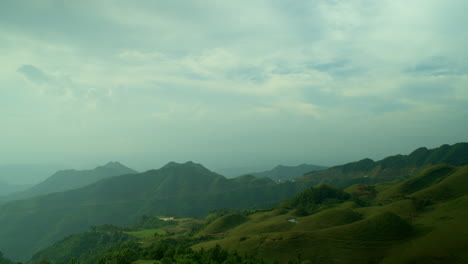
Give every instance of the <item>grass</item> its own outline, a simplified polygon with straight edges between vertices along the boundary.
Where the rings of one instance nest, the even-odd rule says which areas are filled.
[[[398,183],[384,184],[376,188],[377,196],[372,206],[360,207],[349,201],[312,215],[304,217],[296,217],[293,210],[276,210],[249,215],[248,220],[229,229],[225,229],[223,235],[217,239],[197,244],[193,249],[209,248],[218,244],[229,250],[235,250],[241,253],[257,253],[269,260],[277,260],[284,263],[300,255],[303,260],[308,260],[314,263],[381,263],[385,264],[396,263],[468,263],[468,232],[466,226],[468,219],[468,167],[456,167],[440,165],[425,171],[411,179]],[[297,219],[299,223],[291,223],[287,221],[290,217]],[[420,203],[429,199],[430,203]],[[355,191],[352,187],[347,191]]]
[[[232,213],[221,217],[217,219],[211,223],[205,228],[202,230],[201,234],[204,235],[208,235],[220,233],[225,232],[228,230],[233,228],[245,222],[249,219],[248,217],[241,214],[236,213]]]

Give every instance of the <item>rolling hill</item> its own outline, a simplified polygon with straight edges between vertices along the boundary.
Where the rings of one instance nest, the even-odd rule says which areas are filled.
[[[324,183],[344,188],[359,183],[372,184],[397,180],[403,180],[415,175],[430,166],[440,164],[447,164],[457,166],[468,165],[468,143],[458,143],[453,145],[443,145],[438,148],[432,149],[428,149],[424,147],[417,149],[408,155],[397,155],[388,157],[378,161],[374,161],[370,159],[364,159],[359,161],[337,166],[321,171],[309,173],[298,179],[299,181],[310,182],[314,184],[319,184]]]
[[[191,162],[183,164],[172,162],[159,169],[137,174],[118,176],[105,179],[79,189],[45,195],[23,200],[12,201],[0,205],[0,249],[9,257],[22,260],[29,258],[33,253],[72,233],[85,230],[90,226],[100,224],[130,224],[143,215],[162,215],[203,216],[211,210],[218,208],[241,208],[273,206],[283,200],[295,194],[300,190],[298,186],[292,183],[284,184],[277,184],[270,179],[247,176],[231,179],[227,179],[207,169],[201,165]]]
[[[125,166],[118,162],[110,162],[105,165],[99,166],[92,170],[63,170],[57,172],[42,182],[26,190],[6,196],[1,200],[17,200],[52,193],[65,191],[79,188],[106,178],[121,175],[137,173],[136,171]]]
[[[279,255],[287,253],[273,247],[289,241],[297,241],[290,249],[295,251],[301,240],[309,247],[328,244],[323,242],[332,237],[345,255],[354,252],[366,253],[365,248],[373,245],[375,237],[371,232],[365,232],[368,228],[389,237],[394,234],[400,234],[383,242],[382,247],[372,253],[375,258],[381,259],[387,251],[414,235],[405,223],[414,220],[414,215],[421,215],[433,205],[441,205],[454,199],[462,199],[466,192],[466,169],[441,164],[441,170],[431,165],[444,163],[458,166],[468,163],[468,143],[460,143],[451,146],[446,145],[430,150],[421,148],[408,155],[397,155],[375,162],[368,159],[307,174],[294,182],[277,183],[269,178],[257,178],[251,175],[228,179],[207,169],[201,165],[191,162],[182,164],[171,162],[160,169],[134,174],[107,178],[81,188],[0,204],[0,249],[9,257],[24,260],[40,250],[70,234],[86,230],[90,226],[101,224],[126,225],[134,222],[143,215],[153,215],[204,216],[213,209],[226,208],[239,209],[272,207],[313,185],[330,183],[342,187],[348,187],[349,196],[333,188],[323,187],[300,195],[271,212],[248,215],[248,219],[238,215],[234,215],[219,222],[212,230],[222,230],[220,244],[228,249],[247,251],[257,248],[267,254],[269,249],[262,244],[271,243],[271,256],[286,260]],[[317,255],[303,254],[315,260],[323,258],[328,260],[335,255],[330,250],[329,255],[322,253]],[[453,217],[455,226],[460,224],[460,218]],[[294,227],[301,227],[312,233],[305,233]],[[213,242],[207,242],[201,246],[214,246]],[[325,227],[335,230],[331,233],[325,232]],[[269,235],[269,233],[287,232],[283,234]],[[205,235],[211,235],[211,231],[205,231]],[[339,238],[349,236],[347,241]],[[408,232],[399,233],[400,228]],[[332,199],[324,199],[332,194]],[[362,234],[354,234],[359,230]]]
[[[79,263],[90,264],[105,259],[114,261],[128,259],[127,263],[284,263],[316,263],[320,264],[337,263],[376,263],[387,264],[394,263],[411,264],[434,263],[462,264],[468,262],[468,234],[465,229],[468,216],[468,166],[435,165],[404,181],[373,185],[359,184],[344,190],[328,185],[320,185],[309,188],[269,210],[251,210],[227,211],[216,218],[207,218],[201,228],[189,228],[184,234],[164,232],[165,228],[177,229],[181,224],[187,226],[200,220],[186,218],[176,220],[161,229],[161,220],[148,216],[139,224],[128,227],[96,227],[86,232],[75,234],[38,253],[27,263],[36,264],[43,258],[62,263],[71,263],[73,259]],[[256,260],[243,262],[240,257],[245,255]],[[141,224],[157,221],[153,225]],[[304,213],[303,207],[311,209]]]
[[[211,223],[200,232],[204,235],[211,233],[213,240],[196,244],[195,249],[212,248],[218,245],[228,250],[243,253],[251,253],[256,252],[268,260],[279,260],[281,264],[290,261],[292,255],[310,263],[468,263],[468,236],[465,225],[468,215],[468,166],[460,167],[438,164],[403,182],[393,184],[368,201],[367,206],[357,201],[354,193],[349,200],[336,200],[337,191],[330,192],[331,187],[314,187],[301,193],[269,212],[261,212],[245,216],[234,225],[227,220],[224,228],[222,218]],[[329,194],[324,196],[333,200],[325,207],[320,208],[320,199],[310,199],[310,197],[320,197],[318,188],[325,188]],[[314,205],[317,210],[307,215],[300,214],[297,200]]]

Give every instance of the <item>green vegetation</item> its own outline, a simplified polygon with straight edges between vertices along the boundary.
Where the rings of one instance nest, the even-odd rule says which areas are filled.
[[[82,188],[18,201],[14,201],[0,205],[0,247],[9,256],[24,261],[34,253],[73,233],[84,231],[90,226],[103,224],[126,225],[134,223],[144,215],[204,216],[211,210],[218,208],[227,208],[240,209],[258,207],[271,207],[299,192],[303,187],[290,183],[278,184],[270,180],[258,179],[254,177],[240,179],[227,179],[205,168],[201,165],[190,162],[185,164],[170,163],[159,170],[153,170],[142,173],[108,178]],[[177,229],[167,231],[176,233],[184,231]]]
[[[178,164],[170,163],[161,169],[138,174],[110,178],[77,190],[6,203],[0,206],[0,247],[11,256],[25,256],[37,251],[30,263],[49,261],[53,264],[124,263],[260,263],[264,262],[299,263],[468,263],[468,233],[464,231],[468,217],[468,166],[462,167],[444,164],[429,166],[428,161],[460,161],[453,153],[463,154],[464,145],[457,144],[434,150],[419,149],[407,156],[398,155],[376,162],[365,160],[320,172],[311,178],[304,177],[296,182],[275,183],[271,180],[245,176],[229,180],[195,163]],[[331,177],[325,181],[335,181],[346,186],[345,190],[325,184],[311,186],[315,181],[327,175]],[[207,216],[203,219],[187,217],[164,221],[153,215]],[[84,232],[91,224],[96,226]],[[382,179],[392,180],[381,184]],[[48,248],[43,247],[58,241]]]
[[[340,203],[349,199],[350,195],[342,190],[338,188],[323,184],[318,186],[310,188],[297,195],[288,201],[283,205],[289,208],[295,208],[297,211],[297,215],[304,216],[312,214],[329,207],[336,203]]]
[[[458,143],[451,146],[445,145],[434,149],[420,148],[407,155],[397,155],[386,158],[376,162],[370,159],[366,159],[359,161],[333,167],[323,171],[313,172],[307,174],[303,177],[299,179],[304,182],[308,182],[314,185],[319,184],[328,184],[342,188],[346,188],[355,184],[375,184],[385,182],[389,182],[397,180],[402,181],[416,175],[424,169],[437,164],[446,164],[456,166],[468,165],[468,143]]]
[[[13,262],[3,256],[3,254],[0,250],[0,264],[13,264]]]
[[[307,216],[297,216],[291,201],[297,206],[310,203],[314,205],[327,199],[315,199],[322,196],[315,194],[312,188],[296,196],[272,211],[249,215],[249,220],[224,232],[222,237],[216,236],[214,240],[202,242],[193,246],[196,250],[213,247],[218,244],[226,249],[243,253],[256,252],[267,260],[277,260],[281,263],[287,263],[293,255],[300,255],[302,259],[317,263],[468,263],[468,234],[465,230],[468,217],[468,167],[456,167],[443,165],[430,168],[411,179],[398,183],[393,183],[383,188],[366,185],[359,185],[348,188],[347,192],[351,193],[351,198],[340,203],[332,203],[325,209]],[[366,200],[364,204],[356,201],[355,196],[360,197],[365,196]],[[326,190],[335,200],[337,193]],[[293,218],[295,223],[287,222]]]

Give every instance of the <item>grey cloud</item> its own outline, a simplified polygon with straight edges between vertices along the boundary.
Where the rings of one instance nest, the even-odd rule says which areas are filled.
[[[352,61],[346,60],[341,59],[339,60],[333,61],[328,63],[318,64],[312,64],[312,63],[308,65],[309,68],[324,72],[340,77],[345,77],[358,74],[363,72],[363,69],[360,68],[356,65],[351,62]]]
[[[23,75],[29,80],[34,83],[41,84],[49,82],[51,79],[49,76],[40,69],[32,65],[22,65],[16,70]]]
[[[458,63],[445,57],[441,56],[433,56],[422,61],[413,66],[406,68],[403,72],[414,74],[418,74],[435,76],[450,75],[458,75],[466,73],[466,71],[462,69]]]

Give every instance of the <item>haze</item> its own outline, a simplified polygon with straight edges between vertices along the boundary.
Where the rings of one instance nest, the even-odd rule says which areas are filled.
[[[308,163],[327,166],[368,158],[376,159],[400,153],[407,154],[419,146],[434,147],[468,140],[468,99],[467,0],[364,1],[59,1],[0,1],[0,164],[65,164],[71,167],[89,167],[116,160],[137,170],[158,168],[169,161],[195,161],[214,169],[238,167],[266,167],[278,164],[293,165]]]

